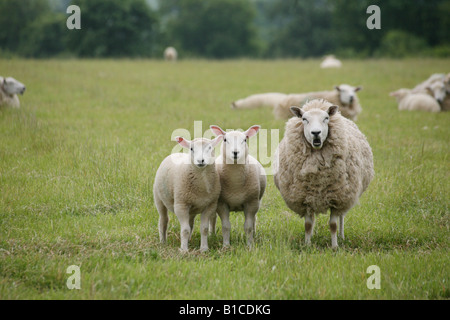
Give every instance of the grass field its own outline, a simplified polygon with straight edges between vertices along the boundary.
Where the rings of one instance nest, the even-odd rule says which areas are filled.
[[[0,60],[1,75],[14,77],[28,85],[20,110],[0,108],[0,299],[448,299],[450,274],[449,232],[450,218],[450,113],[398,112],[395,100],[387,94],[401,87],[412,87],[433,73],[450,71],[448,60],[387,60],[345,61],[341,70],[320,70],[318,60],[237,61],[181,61],[175,64],[144,60]],[[201,254],[198,216],[188,255],[180,254],[179,222],[171,213],[167,245],[159,244],[157,212],[153,204],[152,185],[157,166],[175,145],[170,136],[175,129],[184,128],[193,133],[194,121],[203,120],[203,132],[213,123],[225,128],[247,128],[254,123],[284,133],[284,121],[274,119],[270,109],[232,110],[228,107],[232,100],[254,93],[271,91],[296,92],[330,89],[339,82],[365,86],[359,95],[364,110],[357,123],[373,148],[376,176],[357,206],[346,217],[345,241],[338,238],[340,249],[332,252],[327,215],[317,219],[312,248],[304,246],[304,221],[287,208],[274,185],[272,177],[268,177],[268,188],[258,215],[256,244],[251,251],[246,248],[242,213],[232,213],[231,249],[222,249],[220,225],[217,235],[209,238],[210,251]],[[366,285],[369,265],[379,265],[381,273],[381,289],[369,290]],[[81,290],[69,290],[66,285],[69,265],[80,266]]]

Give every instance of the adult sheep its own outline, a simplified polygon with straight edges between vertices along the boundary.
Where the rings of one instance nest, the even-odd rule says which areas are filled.
[[[290,94],[277,105],[274,110],[275,116],[280,119],[287,119],[293,116],[290,108],[293,106],[298,106],[300,107],[308,101],[315,99],[324,99],[335,105],[339,106],[341,114],[345,117],[356,122],[358,116],[362,111],[357,94],[362,88],[361,86],[355,87],[346,84],[342,84],[334,87],[334,90],[330,91],[325,91],[296,94]]]
[[[8,106],[16,108],[20,108],[20,103],[19,99],[17,95],[19,94],[23,95],[26,89],[25,85],[20,82],[12,77],[4,78],[0,76],[0,106]]]
[[[305,219],[305,244],[310,245],[314,227],[315,215],[331,211],[329,223],[331,234],[332,249],[338,247],[337,238],[337,220],[339,219],[340,236],[344,239],[344,218],[347,212],[355,205],[374,177],[373,158],[371,149],[365,137],[359,130],[356,124],[340,115],[338,107],[324,100],[311,100],[301,108],[292,106],[291,110],[295,116],[287,121],[284,137],[278,146],[273,164],[275,184],[288,207]]]
[[[247,97],[235,101],[231,103],[231,108],[236,109],[249,109],[263,107],[270,107],[275,108],[281,101],[287,97],[287,94],[275,92],[269,92],[271,93],[266,93],[254,94]]]
[[[398,110],[418,111],[437,112],[441,111],[441,108],[437,100],[428,94],[422,93],[412,93],[412,90],[403,88],[389,94],[389,95],[396,98],[398,103]]]
[[[177,59],[178,55],[177,50],[173,47],[167,47],[164,52],[164,58],[166,61],[170,61],[175,62]]]
[[[342,62],[333,55],[327,55],[329,56],[325,56],[324,60],[321,63],[320,67],[323,68],[339,68],[342,66]]]

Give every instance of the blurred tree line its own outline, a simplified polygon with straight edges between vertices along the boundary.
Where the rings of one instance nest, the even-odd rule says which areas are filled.
[[[314,57],[332,53],[342,57],[392,57],[425,56],[450,57],[450,1],[446,0],[225,0],[0,0],[0,56],[51,57],[161,57],[164,48],[170,45],[176,47],[181,57],[228,58],[242,57],[259,58]],[[66,13],[67,7],[73,4],[81,7],[81,30],[69,30],[66,26],[66,21],[70,14]],[[365,24],[370,14],[366,13],[368,5],[378,5],[381,10],[381,29],[369,30]]]

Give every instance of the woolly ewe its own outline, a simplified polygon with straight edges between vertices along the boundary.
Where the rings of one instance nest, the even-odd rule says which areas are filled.
[[[309,246],[314,227],[315,215],[331,211],[329,223],[333,249],[338,246],[336,233],[338,218],[340,226],[340,236],[344,239],[344,216],[358,202],[359,198],[367,188],[374,175],[372,151],[365,137],[359,130],[355,123],[341,116],[338,111],[338,107],[324,100],[312,100],[305,104],[302,109],[293,106],[291,110],[295,116],[286,123],[285,135],[278,147],[273,164],[275,184],[288,207],[305,219],[305,241]]]
[[[166,243],[168,219],[168,210],[175,213],[181,225],[181,252],[188,252],[188,241],[191,236],[194,224],[194,217],[201,212],[201,251],[208,251],[208,225],[210,217],[215,214],[220,191],[220,180],[215,165],[214,147],[224,138],[220,136],[211,141],[203,138],[190,141],[180,137],[176,137],[176,141],[184,148],[188,149],[191,154],[179,153],[174,153],[164,159],[157,171],[153,188],[155,204],[160,216],[159,223],[160,242]]]

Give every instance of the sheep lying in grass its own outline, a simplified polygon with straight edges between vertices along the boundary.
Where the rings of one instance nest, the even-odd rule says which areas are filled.
[[[391,93],[389,95],[396,98],[398,103],[398,110],[404,110],[415,111],[419,110],[431,112],[439,112],[441,109],[439,103],[431,96],[427,94],[423,93],[412,93],[412,90],[403,88]]]
[[[210,126],[211,129],[215,135],[224,137],[223,139],[221,155],[216,159],[216,168],[220,176],[221,188],[221,192],[217,207],[217,212],[220,217],[222,222],[223,246],[227,248],[230,244],[230,233],[231,225],[229,219],[229,211],[244,211],[245,219],[244,228],[247,238],[247,242],[248,246],[252,246],[255,230],[256,215],[259,209],[261,200],[266,187],[266,178],[264,170],[262,166],[255,158],[248,154],[247,140],[258,133],[260,126],[253,126],[244,132],[234,131],[230,132],[226,132],[218,126]],[[216,216],[211,216],[210,231],[215,233]]]
[[[0,76],[0,106],[8,106],[16,108],[20,108],[20,103],[19,99],[17,95],[19,94],[23,95],[26,89],[25,85],[13,78],[12,77],[4,78]]]
[[[356,92],[360,91],[363,87],[354,87],[346,84],[342,84],[335,87],[333,91],[326,91],[297,94],[290,94],[277,105],[274,110],[274,113],[277,118],[286,119],[292,117],[292,113],[290,109],[293,106],[303,106],[307,101],[315,99],[323,99],[328,101],[331,103],[340,107],[340,111],[343,116],[351,120],[356,121],[358,116],[362,110]]]
[[[357,203],[362,193],[366,190],[374,175],[372,151],[365,137],[359,130],[355,123],[341,116],[338,111],[338,107],[324,100],[311,100],[301,108],[295,107],[290,108],[295,116],[287,121],[284,137],[278,147],[273,164],[274,174],[274,181],[288,207],[305,219],[305,238],[306,244],[310,245],[314,227],[315,215],[326,212],[329,208],[331,212],[329,223],[333,248],[338,247],[336,232],[338,218],[340,227],[340,236],[344,239],[344,218],[347,212]]]
[[[283,100],[287,95],[283,93],[263,93],[251,95],[245,98],[232,102],[231,107],[234,108],[246,109],[262,107],[271,107],[275,108],[275,106]]]
[[[339,68],[342,66],[342,62],[333,55],[327,55],[329,56],[325,56],[324,60],[321,63],[320,67],[323,68]]]
[[[164,52],[164,58],[166,61],[170,61],[174,62],[177,61],[178,54],[176,49],[173,47],[167,47]]]
[[[154,201],[160,216],[159,221],[159,227],[160,241],[165,244],[167,235],[168,215],[168,210],[175,213],[181,225],[181,252],[188,252],[188,242],[192,233],[195,215],[201,212],[201,251],[208,250],[207,236],[210,217],[216,213],[217,202],[220,194],[220,179],[215,167],[214,147],[224,138],[220,136],[213,140],[203,139],[196,139],[189,141],[181,137],[176,138],[177,142],[184,148],[190,150],[190,154],[180,153],[174,153],[164,159],[157,171],[153,188]]]

